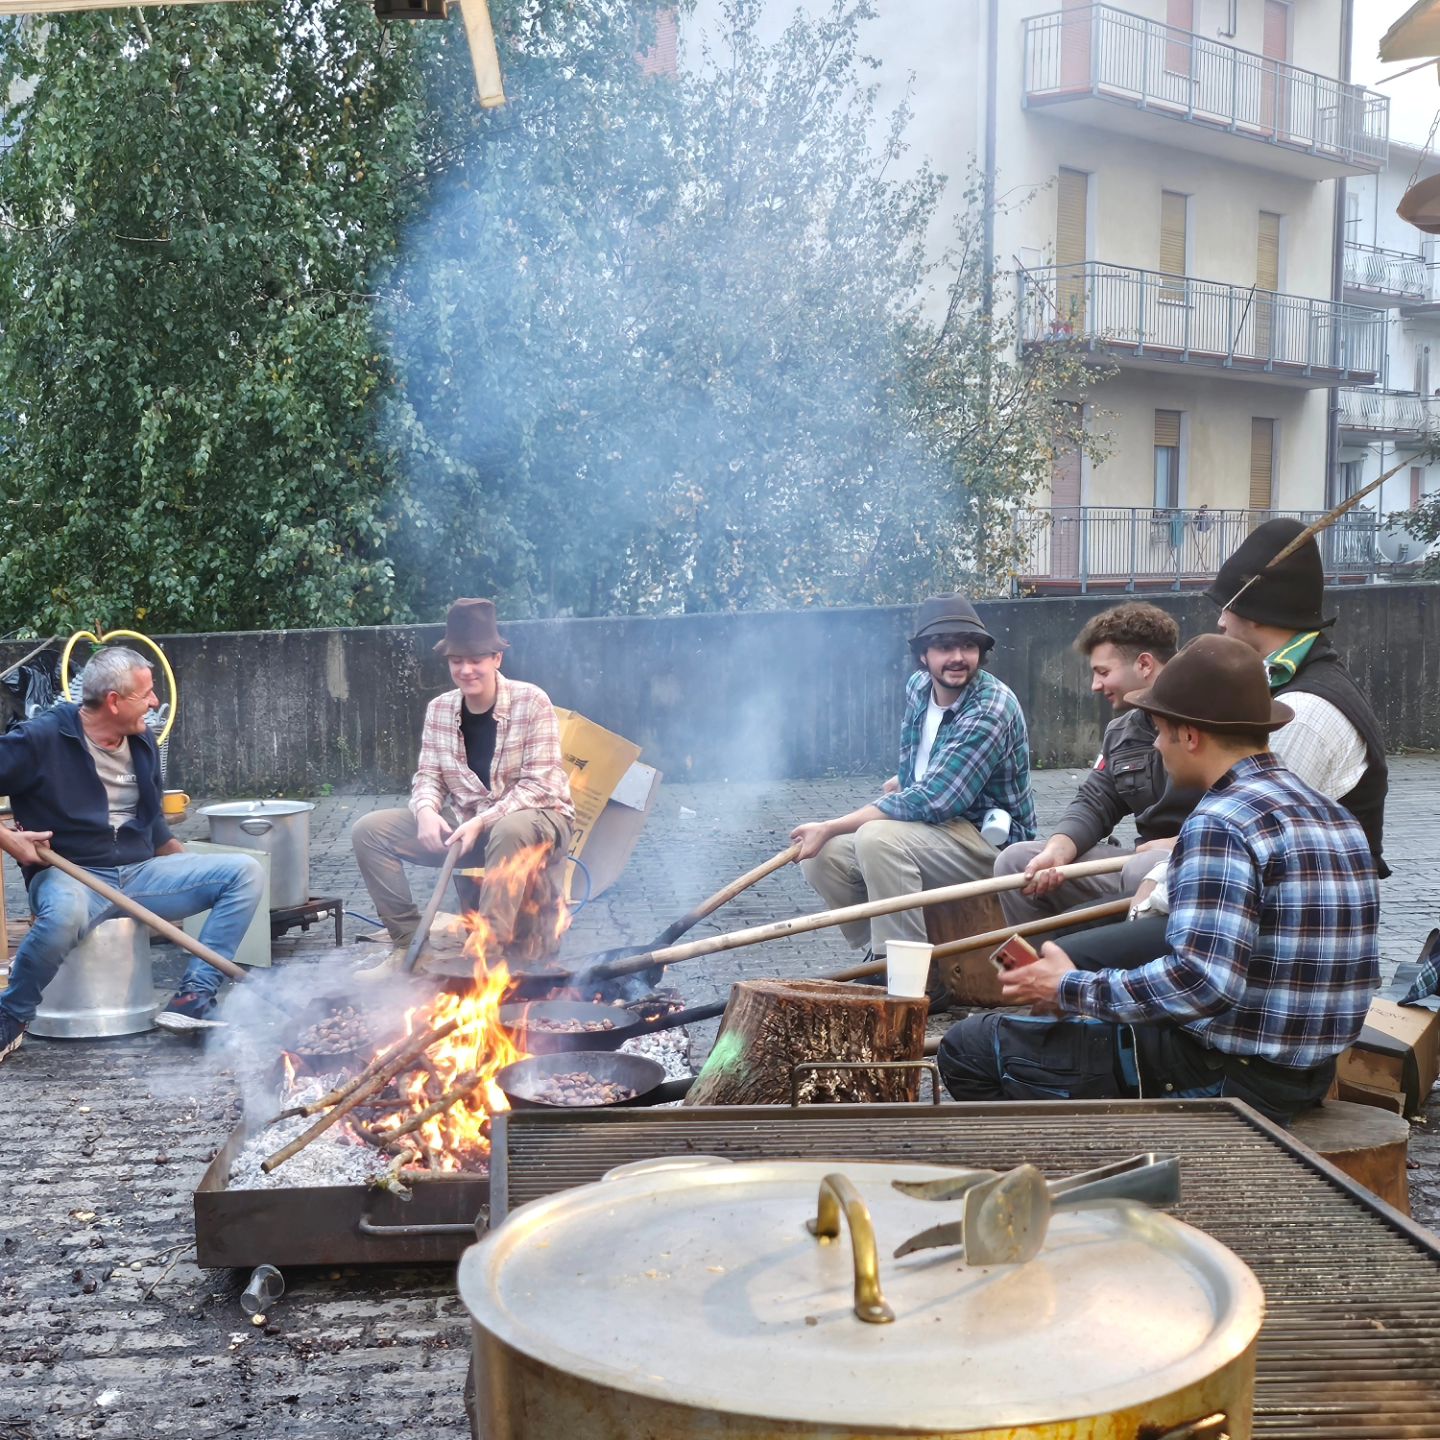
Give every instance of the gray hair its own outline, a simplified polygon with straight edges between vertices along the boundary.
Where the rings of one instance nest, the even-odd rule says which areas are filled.
[[[81,704],[88,708],[97,708],[102,704],[107,694],[114,692],[127,696],[133,693],[133,672],[138,669],[151,670],[151,662],[134,650],[119,646],[110,646],[95,651],[81,673]]]

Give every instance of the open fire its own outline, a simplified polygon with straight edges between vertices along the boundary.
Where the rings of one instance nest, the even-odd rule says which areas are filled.
[[[405,1012],[403,1035],[378,1049],[357,1077],[290,1113],[322,1116],[306,1132],[265,1160],[267,1173],[329,1130],[332,1141],[373,1147],[390,1157],[390,1173],[484,1170],[489,1155],[489,1118],[509,1106],[495,1079],[501,1069],[526,1055],[500,1020],[500,1008],[512,988],[510,973],[486,915],[472,911],[463,916],[466,933],[463,947],[473,978],[464,991],[442,990],[430,1001]],[[549,889],[549,847],[535,846],[505,860],[486,876],[486,887],[521,897],[514,941],[507,949],[527,960],[552,952],[569,923],[569,911]],[[287,1099],[299,1084],[293,1057],[285,1054]]]

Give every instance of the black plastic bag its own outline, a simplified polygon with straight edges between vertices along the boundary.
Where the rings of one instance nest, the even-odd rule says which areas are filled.
[[[4,729],[8,731],[41,711],[49,708],[62,698],[60,673],[61,655],[59,651],[46,650],[19,666],[3,677]]]

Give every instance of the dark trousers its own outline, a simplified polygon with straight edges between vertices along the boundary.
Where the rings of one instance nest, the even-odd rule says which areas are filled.
[[[1211,1050],[1179,1027],[1157,1024],[1122,1026],[1097,1021],[1065,1020],[984,1012],[965,1018],[945,1033],[936,1059],[949,1093],[957,1100],[1082,1100],[1130,1097],[1177,1098],[1235,1096],[1282,1125],[1324,1098],[1334,1074],[1334,1060],[1304,1071],[1281,1066],[1257,1057],[1230,1056]]]

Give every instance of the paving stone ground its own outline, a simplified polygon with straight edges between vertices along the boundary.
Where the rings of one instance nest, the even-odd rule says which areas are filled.
[[[447,1267],[288,1272],[289,1291],[261,1330],[249,1325],[236,1302],[244,1274],[199,1270],[189,1254],[192,1192],[209,1159],[235,1124],[239,1078],[217,1058],[160,1034],[103,1042],[28,1042],[0,1072],[0,1440],[64,1440],[84,1436],[164,1437],[385,1435],[390,1440],[467,1435],[460,1400],[467,1353],[463,1314]],[[568,946],[576,951],[647,940],[706,894],[784,846],[793,823],[843,812],[871,797],[876,776],[778,784],[667,785],[623,879],[578,916]],[[1383,889],[1386,973],[1413,959],[1440,912],[1440,757],[1416,756],[1394,761],[1387,841],[1394,876]],[[691,1004],[720,998],[734,980],[749,976],[814,974],[852,958],[836,931],[828,931],[674,967],[670,977]],[[394,796],[333,795],[318,799],[312,821],[311,890],[340,896],[361,915],[367,909],[346,838],[356,816],[400,801]],[[769,877],[695,932],[712,933],[819,908],[796,868]],[[1421,1223],[1440,1227],[1440,1095],[1438,1091],[1412,1137],[1412,1205]],[[324,924],[276,943],[276,963],[294,977],[324,963],[333,936]],[[1057,817],[1079,776],[1054,770],[1035,777],[1042,824]],[[178,956],[157,950],[157,982],[179,975]],[[205,822],[193,814],[178,831],[184,838],[204,838]],[[24,903],[12,867],[7,867],[12,914]],[[713,1026],[694,1037],[702,1054]],[[368,927],[352,917],[346,937]]]

